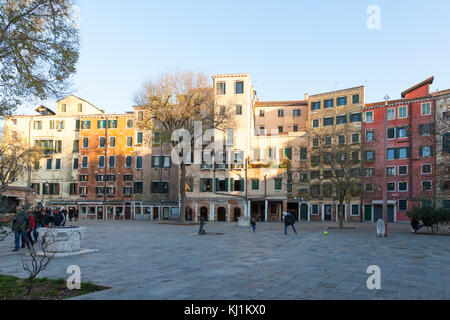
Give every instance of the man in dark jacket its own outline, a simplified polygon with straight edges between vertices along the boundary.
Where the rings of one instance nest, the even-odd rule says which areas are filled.
[[[30,224],[29,218],[23,209],[22,206],[18,205],[17,207],[16,205],[16,213],[12,223],[11,229],[15,234],[15,249],[12,251],[19,251],[20,245],[20,240],[21,236],[22,238],[25,242],[26,243],[28,248],[30,248],[30,242],[29,242],[26,230],[29,228],[29,222]]]
[[[293,231],[297,234],[294,224],[295,224],[295,219],[291,212],[288,212],[285,217],[284,219],[285,223],[285,233],[287,236],[287,230],[289,226],[292,226]]]

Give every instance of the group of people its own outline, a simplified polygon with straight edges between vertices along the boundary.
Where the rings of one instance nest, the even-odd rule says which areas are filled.
[[[295,218],[289,210],[285,215],[284,213],[284,222],[285,224],[284,233],[287,234],[288,228],[290,226],[291,226],[295,234],[297,234],[297,232],[294,225],[295,225],[296,220]],[[252,225],[253,232],[256,232],[256,221],[254,217],[252,217],[250,221],[251,227]]]
[[[78,221],[78,211],[71,211],[69,212],[63,207],[55,209],[41,207],[31,208],[27,210],[24,210],[23,206],[19,205],[16,208],[16,213],[12,222],[11,228],[15,235],[15,247],[13,251],[18,251],[20,247],[20,240],[22,243],[21,247],[25,249],[25,245],[29,248],[37,242],[39,234],[38,229],[42,227],[48,228],[49,227],[63,227],[66,223],[66,218],[69,213],[70,222],[74,218]]]

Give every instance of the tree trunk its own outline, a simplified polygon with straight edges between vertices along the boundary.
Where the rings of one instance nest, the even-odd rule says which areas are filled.
[[[344,206],[344,202],[345,201],[341,200],[339,202],[340,209],[339,210],[339,228],[342,229],[344,228],[344,212],[345,208]]]
[[[181,222],[185,222],[186,216],[186,166],[184,162],[180,163],[180,177],[179,181],[180,199],[180,214],[179,221]]]

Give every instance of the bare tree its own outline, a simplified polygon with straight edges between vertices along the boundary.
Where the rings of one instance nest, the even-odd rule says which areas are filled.
[[[23,269],[29,274],[27,287],[26,296],[30,294],[33,288],[33,283],[36,278],[40,273],[46,269],[53,259],[54,255],[55,254],[51,254],[46,250],[51,243],[47,237],[44,243],[40,246],[41,252],[36,251],[36,247],[38,243],[28,248],[28,253],[26,257],[21,257],[22,265]]]
[[[0,240],[3,240],[7,233],[5,229],[9,223],[4,215],[9,213],[11,209],[3,195],[10,185],[14,183],[18,178],[22,176],[28,171],[33,170],[33,164],[41,159],[42,155],[42,151],[38,148],[34,147],[29,147],[26,141],[20,137],[7,133],[4,137],[0,137]]]
[[[18,105],[25,100],[32,101],[36,98],[43,99],[60,96],[67,87],[69,78],[76,70],[76,65],[79,55],[79,43],[77,15],[71,0],[0,0],[0,117],[9,114]]]
[[[138,126],[145,131],[153,133],[157,132],[157,142],[154,134],[147,135],[146,144],[151,147],[155,142],[163,143],[172,148],[176,147],[181,141],[170,139],[176,130],[185,129],[189,134],[190,141],[185,143],[189,143],[193,151],[196,137],[195,136],[194,124],[197,120],[202,123],[202,135],[206,129],[215,129],[224,132],[235,127],[235,114],[231,108],[226,106],[219,106],[215,104],[213,89],[210,85],[207,77],[203,74],[199,74],[189,71],[181,71],[174,73],[164,73],[157,78],[144,84],[143,88],[136,94],[135,99],[136,103],[144,113],[142,119],[138,122]],[[181,160],[179,166],[179,190],[181,203],[180,212],[180,220],[185,221],[186,199],[186,162],[188,155],[180,149],[178,155]]]
[[[311,135],[311,140],[313,144],[313,148],[311,154],[311,166],[322,169],[323,179],[325,181],[323,193],[324,197],[331,197],[334,191],[338,202],[340,206],[339,215],[339,227],[343,229],[344,225],[345,206],[344,205],[345,200],[360,195],[362,183],[361,166],[361,145],[359,140],[352,144],[352,134],[357,130],[346,125],[342,126],[336,126],[315,131]],[[340,136],[346,137],[344,142],[338,140]],[[311,196],[314,196],[314,192],[311,192]]]

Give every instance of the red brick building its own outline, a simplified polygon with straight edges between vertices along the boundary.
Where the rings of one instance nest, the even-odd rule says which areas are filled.
[[[429,88],[435,78],[432,77],[402,92],[402,99],[368,104],[364,108],[363,132],[364,136],[363,151],[363,181],[362,200],[364,221],[376,221],[384,216],[382,211],[386,210],[388,222],[408,221],[406,213],[415,206],[427,205],[433,197],[435,190],[433,175],[435,171],[435,154],[436,147],[432,133],[435,123],[435,99],[430,95]],[[387,203],[386,209],[382,208],[385,199]]]

